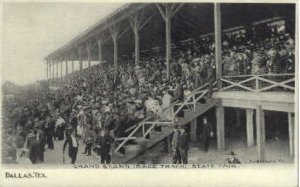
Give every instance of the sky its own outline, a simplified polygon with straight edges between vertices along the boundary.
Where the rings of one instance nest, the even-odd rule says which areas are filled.
[[[44,58],[49,54],[65,44],[87,29],[117,8],[123,5],[123,3],[80,3],[72,2],[60,3],[56,2],[52,3],[32,2],[12,2],[14,3],[5,2],[2,5],[2,60],[1,66],[2,76],[2,81],[8,80],[18,85],[24,85],[33,83],[37,80],[46,79],[46,62]]]

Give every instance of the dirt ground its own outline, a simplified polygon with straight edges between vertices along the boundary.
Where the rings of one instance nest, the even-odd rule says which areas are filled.
[[[191,144],[190,149],[188,153],[188,164],[222,164],[227,157],[226,153],[227,153],[231,150],[235,152],[237,158],[244,164],[253,164],[257,163],[258,159],[258,154],[256,146],[248,147],[247,146],[246,140],[236,139],[226,139],[225,146],[226,144],[226,150],[217,150],[216,140],[212,140],[208,152],[204,151],[201,144]],[[277,140],[273,139],[266,141],[266,161],[269,163],[294,163],[294,158],[289,155],[289,147],[288,140],[282,139]],[[135,163],[158,164],[172,164],[172,155],[165,152],[166,145],[161,144],[150,150],[145,153],[145,154],[138,157],[132,162]]]

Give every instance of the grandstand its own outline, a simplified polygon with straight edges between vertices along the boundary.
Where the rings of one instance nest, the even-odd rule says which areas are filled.
[[[199,3],[130,3],[118,9],[57,50],[45,57],[49,87],[60,89],[54,91],[64,100],[59,102],[58,96],[54,94],[57,102],[66,105],[70,102],[72,112],[78,114],[83,108],[94,117],[91,125],[98,126],[97,113],[105,119],[100,122],[114,133],[115,141],[112,151],[112,163],[136,163],[140,156],[165,143],[168,153],[172,152],[172,137],[175,125],[187,128],[192,143],[201,141],[201,121],[205,115],[213,125],[217,149],[221,155],[228,147],[227,140],[242,141],[246,138],[246,145],[250,148],[255,146],[257,151],[257,159],[263,162],[271,159],[266,152],[266,139],[288,138],[289,157],[294,157],[297,137],[297,127],[295,123],[295,90],[297,93],[295,70],[296,63],[295,54],[295,4]],[[65,118],[69,118],[70,110],[64,110],[56,104]],[[110,117],[114,119],[113,125],[106,124]],[[282,116],[280,120],[274,121],[275,115]],[[75,63],[79,64],[79,69],[75,69]]]

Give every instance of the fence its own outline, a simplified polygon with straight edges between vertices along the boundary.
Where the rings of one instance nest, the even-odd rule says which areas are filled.
[[[248,75],[228,76],[224,76],[220,79],[222,84],[222,89],[219,91],[240,91],[261,92],[294,92],[295,90],[295,74],[262,74],[260,75]]]

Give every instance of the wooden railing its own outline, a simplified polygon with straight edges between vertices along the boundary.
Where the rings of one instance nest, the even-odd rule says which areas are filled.
[[[155,118],[153,115],[147,118],[135,125],[126,130],[126,132],[130,132],[130,134],[126,137],[121,137],[116,139],[116,141],[121,141],[121,142],[117,147],[114,152],[118,152],[129,140],[133,140],[137,138],[135,135],[140,129],[142,132],[142,137],[146,137],[156,126],[161,125],[173,125],[177,114],[181,111],[186,108],[190,108],[195,111],[197,103],[200,99],[205,97],[208,92],[208,88],[209,84],[206,84],[202,87],[200,87],[191,93],[186,96],[184,102],[180,103],[176,102],[171,104],[167,107],[161,110],[163,112],[167,110],[171,110],[171,116],[172,120],[170,121],[164,121],[157,117]],[[148,121],[152,119],[154,119],[154,121]],[[216,85],[216,81],[213,85],[214,86]]]
[[[295,90],[295,74],[263,74],[261,75],[250,75],[228,76],[224,76],[220,79],[222,83],[222,89],[219,91],[240,91],[261,92],[277,92],[275,91],[294,92]]]

